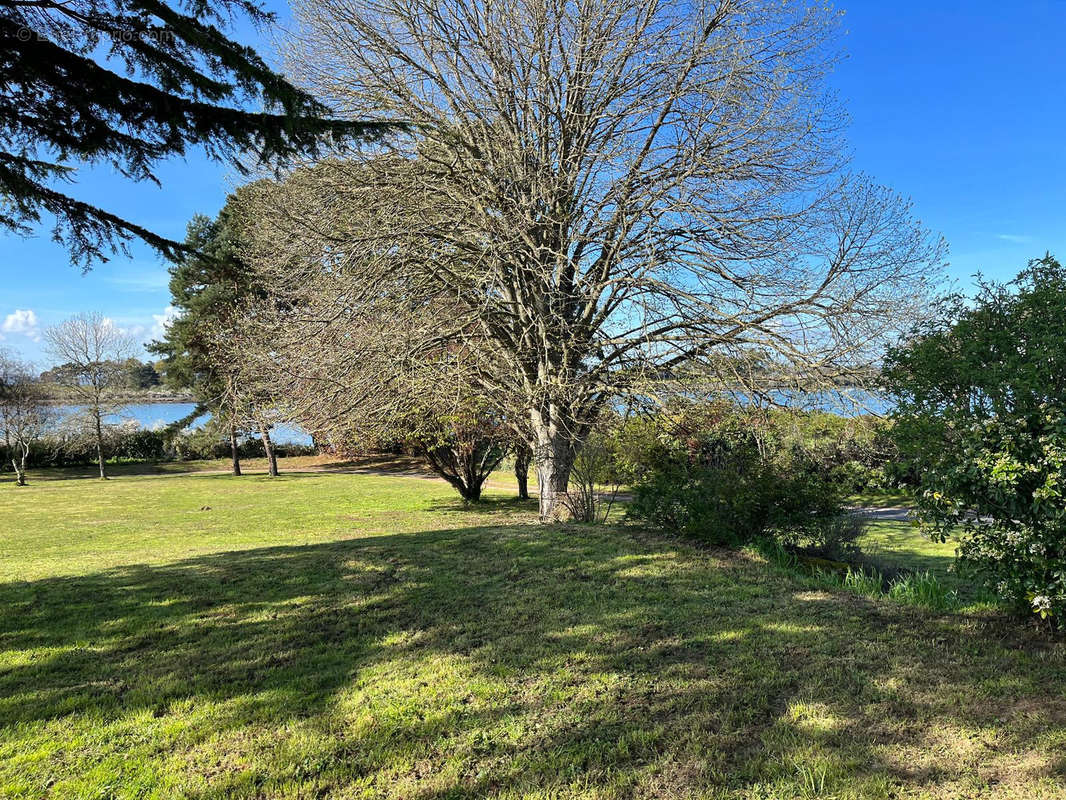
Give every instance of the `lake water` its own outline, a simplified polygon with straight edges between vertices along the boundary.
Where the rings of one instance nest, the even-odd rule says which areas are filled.
[[[846,417],[852,417],[868,413],[883,416],[891,411],[894,404],[890,399],[881,393],[862,390],[843,390],[839,392],[804,393],[800,394],[789,390],[774,390],[770,392],[773,402],[813,411],[823,411]],[[741,402],[747,402],[738,397]]]
[[[135,421],[140,427],[151,430],[161,428],[186,416],[194,410],[196,404],[185,402],[155,402],[151,403],[132,403],[125,406],[121,413],[110,416],[107,421],[115,424],[130,420]],[[271,432],[272,439],[280,444],[312,445],[311,437],[296,425],[275,425]],[[862,411],[848,404],[841,404],[838,398],[828,395],[823,398],[807,398],[805,405],[845,416],[851,416]],[[875,394],[860,394],[859,398],[867,411],[882,414],[890,410],[890,404],[886,399]],[[67,405],[57,407],[60,417],[67,416],[77,411],[79,407]],[[205,414],[193,422],[190,428],[201,428],[210,419],[210,414]]]
[[[190,414],[196,407],[194,403],[182,402],[155,402],[153,403],[132,403],[124,406],[121,412],[108,417],[107,422],[114,424],[132,420],[142,428],[152,430],[164,427]],[[280,424],[273,427],[271,431],[271,439],[280,444],[312,445],[311,437],[297,426]],[[79,410],[78,406],[65,405],[56,407],[60,418],[71,415]],[[193,429],[202,427],[210,418],[210,414],[204,414],[189,426]]]

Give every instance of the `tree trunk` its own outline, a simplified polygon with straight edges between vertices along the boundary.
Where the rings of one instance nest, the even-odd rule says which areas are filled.
[[[461,487],[457,487],[463,500],[468,503],[476,503],[480,502],[482,488],[481,484],[466,484]]]
[[[261,436],[269,466],[269,473],[271,477],[277,477],[279,473],[276,456],[270,436],[268,428],[261,420],[259,424]]]
[[[553,423],[546,423],[541,415],[535,413],[533,419],[536,445],[534,451],[534,460],[539,490],[539,508],[541,521],[547,521],[557,519],[561,499],[566,495],[576,444],[572,437]]]
[[[22,466],[21,470],[20,467],[16,445],[11,442],[9,431],[5,429],[5,436],[4,447],[10,453],[11,461],[16,477],[16,486],[26,486],[25,475],[25,462],[26,461],[25,450],[23,447]]]
[[[514,460],[514,471],[518,486],[518,498],[525,500],[529,499],[528,486],[528,476],[531,458],[532,458],[532,449],[528,443],[520,443],[516,448]]]
[[[27,484],[25,473],[25,459],[23,458],[21,466],[18,459],[13,452],[11,461],[16,475],[16,486],[26,486]]]
[[[235,421],[231,419],[229,430],[231,452],[232,466],[232,474],[235,476],[242,476],[239,452],[239,447],[237,438]]]
[[[97,457],[99,470],[99,475],[100,479],[107,480],[105,469],[103,449],[102,423],[100,410],[97,408],[94,412]]]

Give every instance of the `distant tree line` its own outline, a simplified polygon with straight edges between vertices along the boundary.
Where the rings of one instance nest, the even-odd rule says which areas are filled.
[[[132,390],[148,390],[160,388],[164,381],[164,373],[160,370],[161,364],[141,360],[135,357],[131,357],[118,361],[106,361],[106,367],[117,375],[116,387]],[[77,373],[77,366],[68,362],[43,371],[37,376],[43,384],[61,386],[71,381]]]

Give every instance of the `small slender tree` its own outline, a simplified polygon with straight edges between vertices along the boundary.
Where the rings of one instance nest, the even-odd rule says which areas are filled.
[[[60,373],[60,383],[69,389],[86,412],[91,434],[95,440],[100,479],[106,479],[104,444],[104,430],[106,417],[122,408],[116,394],[125,386],[126,374],[122,364],[133,349],[133,340],[109,319],[96,312],[76,315],[45,331],[47,347],[52,356],[67,368]]]
[[[513,448],[514,462],[514,472],[517,482],[519,499],[529,499],[528,484],[529,470],[533,454],[529,439],[524,436],[518,436],[515,441]]]
[[[0,429],[16,478],[16,486],[27,486],[26,470],[27,462],[32,444],[42,436],[53,415],[38,380],[33,377],[33,372],[29,366],[0,353]]]
[[[261,330],[239,312],[240,308],[256,305],[254,297],[248,296],[236,301],[230,313],[213,318],[203,317],[199,321],[204,339],[203,360],[209,371],[222,378],[216,404],[229,421],[230,439],[235,475],[241,475],[238,457],[236,431],[240,429],[258,433],[263,446],[270,477],[279,475],[277,455],[270,432],[275,423],[281,419],[278,384],[270,355],[272,350],[271,341],[261,338]]]
[[[414,452],[424,458],[433,470],[456,489],[464,501],[476,503],[480,501],[484,483],[506,455],[510,444],[510,430],[486,403],[468,397],[462,404],[432,418],[428,425],[421,425],[407,437]]]

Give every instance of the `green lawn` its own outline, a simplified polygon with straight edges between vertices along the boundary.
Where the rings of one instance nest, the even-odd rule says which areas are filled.
[[[957,595],[962,605],[987,603],[983,593],[970,579],[956,572],[956,557],[958,542],[954,540],[943,542],[934,541],[924,534],[911,521],[878,519],[870,521],[858,541],[863,561],[890,575],[899,568],[932,574]],[[893,492],[871,492],[849,498],[852,505],[869,508],[913,508],[913,500],[905,494]]]
[[[858,542],[863,552],[874,561],[919,570],[926,570],[943,578],[953,576],[957,545],[956,541],[937,542],[924,535],[910,521],[876,520],[870,523]]]
[[[705,549],[627,527],[540,526],[532,508],[495,489],[482,509],[464,510],[448,487],[428,479],[321,472],[282,476],[123,475],[107,483],[64,475],[20,489],[0,487],[0,797],[51,798],[610,798],[1060,798],[1066,796],[1066,655],[1063,645],[977,615],[937,615],[893,602],[816,589],[752,556]]]

